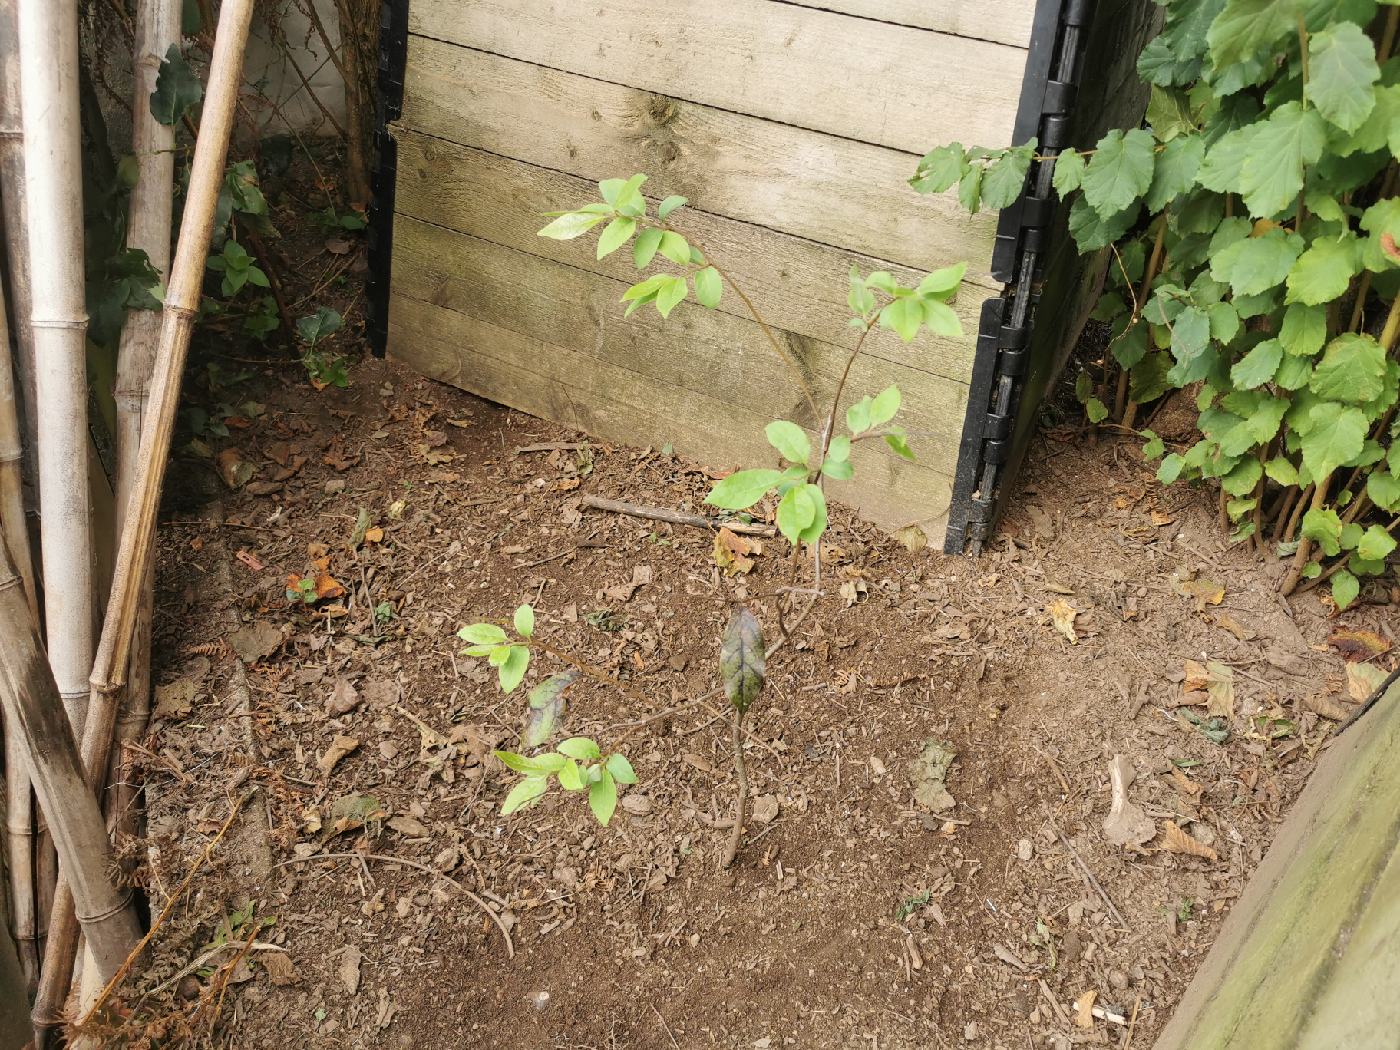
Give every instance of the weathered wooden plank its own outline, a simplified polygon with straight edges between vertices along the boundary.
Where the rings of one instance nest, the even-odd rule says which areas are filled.
[[[537,236],[543,211],[576,206],[596,198],[596,187],[588,181],[400,129],[396,205],[401,213],[630,283],[637,279],[628,251],[620,251],[599,262],[588,242],[554,242]],[[850,314],[847,300],[849,267],[891,269],[902,281],[918,280],[917,271],[695,210],[676,215],[676,223],[739,282],[770,324],[802,336],[850,346],[854,338],[846,324]],[[967,288],[955,304],[965,329],[962,339],[921,340],[908,346],[886,331],[868,340],[870,355],[965,383],[970,375],[980,300],[990,293],[976,286]],[[727,292],[719,309],[737,316],[748,316],[742,302]]]
[[[467,315],[394,293],[388,352],[420,373],[541,417],[553,419],[602,439],[637,445],[672,443],[679,453],[719,467],[771,462],[774,455],[762,440],[762,420],[721,400],[669,391],[629,370]],[[949,480],[923,464],[911,464],[880,453],[865,444],[852,453],[860,488],[848,483],[830,486],[832,498],[853,502],[864,516],[888,529],[916,523],[928,534],[932,545],[941,543],[951,489]]]
[[[822,423],[802,394],[801,381],[808,385],[818,413],[827,411],[848,356],[842,348],[778,331],[800,375],[778,357],[753,322],[684,302],[667,320],[648,309],[624,319],[620,299],[625,283],[404,217],[396,232],[393,263],[396,290],[408,297],[425,301],[625,369],[656,387],[658,400],[699,397],[754,414],[759,430],[774,417],[790,418],[815,432]],[[896,383],[905,395],[901,423],[920,436],[912,441],[935,464],[958,444],[966,386],[930,374],[862,354],[853,365],[843,404]]]
[[[1329,747],[1231,914],[1156,1045],[1156,1050],[1251,1050],[1284,1046],[1298,1050],[1390,1050],[1400,1029],[1400,998],[1395,993],[1400,972],[1400,785],[1394,758],[1400,751],[1400,686],[1398,682],[1365,718]]]
[[[920,195],[906,184],[916,165],[914,155],[692,103],[416,36],[409,43],[403,117],[405,126],[434,136],[592,180],[643,172],[652,176],[648,188],[657,197],[680,194],[705,211],[926,270],[963,258],[985,273],[998,220],[994,211],[968,216],[952,194]]]
[[[1010,145],[1027,52],[1006,45],[946,35],[767,0],[682,0],[664,5],[647,0],[615,0],[587,5],[550,0],[414,0],[409,10],[410,32],[671,96],[916,153],[951,139],[993,147]]]
[[[784,0],[790,4],[827,10],[977,39],[1024,47],[1029,46],[1036,0],[943,0],[931,3],[927,0]]]

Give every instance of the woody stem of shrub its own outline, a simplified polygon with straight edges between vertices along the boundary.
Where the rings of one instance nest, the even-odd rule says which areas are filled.
[[[741,840],[748,792],[748,777],[743,751],[744,737],[742,723],[744,713],[734,706],[731,721],[732,735],[733,759],[736,772],[736,802],[734,820],[726,850],[720,866],[722,870],[730,867],[737,855]]]

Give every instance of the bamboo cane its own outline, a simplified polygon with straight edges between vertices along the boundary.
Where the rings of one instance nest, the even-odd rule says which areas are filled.
[[[174,168],[174,129],[155,120],[149,106],[164,55],[180,39],[181,5],[177,0],[142,0],[136,12],[134,53],[133,148],[137,161],[137,180],[131,194],[127,239],[128,247],[144,251],[154,269],[164,277],[169,268]],[[119,345],[115,389],[118,463],[115,513],[121,525],[137,471],[140,437],[161,323],[158,311],[139,310],[128,313]],[[127,682],[121,702],[113,764],[115,788],[111,810],[116,826],[127,833],[135,829],[134,788],[123,768],[126,744],[144,735],[150,712],[150,650],[154,576],[148,568],[142,586]]]
[[[82,204],[77,72],[78,57],[77,0],[19,0],[20,73],[31,290],[31,321],[36,359],[36,404],[44,406],[38,418],[42,558],[45,579],[63,582],[46,592],[45,623],[54,678],[75,734],[80,736],[88,694],[84,681],[92,665],[95,594],[87,465],[88,447]]]
[[[26,322],[31,313],[21,120],[18,26],[18,0],[0,0],[0,211],[5,229],[6,249],[11,311],[16,319],[17,360],[27,472],[33,486],[37,486],[37,461],[34,457],[37,440],[35,404],[35,360],[30,327]]]
[[[254,0],[225,0],[222,6],[209,71],[209,80],[174,261],[171,268],[152,383],[152,404],[143,422],[136,474],[124,517],[106,616],[91,679],[91,693],[82,744],[82,758],[89,777],[103,778],[109,759],[116,717],[116,695],[125,678],[142,582],[149,566],[161,489],[177,414],[180,385],[192,330],[200,301],[201,286],[239,89],[242,65]],[[60,877],[34,1014],[38,1045],[55,1023],[71,978],[77,935],[70,895]]]
[[[30,785],[19,728],[6,721],[4,725],[5,765],[6,840],[12,919],[19,958],[26,979],[32,983],[37,977],[38,966],[36,904],[33,879],[34,865],[33,811]],[[0,284],[0,534],[23,583],[31,621],[38,623],[31,555],[21,493],[19,433],[4,291]]]
[[[85,785],[71,729],[62,715],[55,683],[34,623],[30,620],[20,582],[5,551],[0,547],[0,697],[8,724],[18,727],[33,784],[49,821],[65,875],[71,882],[71,896],[76,902],[76,914],[100,973],[115,974],[139,939],[140,929],[130,903],[130,890],[119,891],[110,878],[111,852],[102,815],[93,792]]]

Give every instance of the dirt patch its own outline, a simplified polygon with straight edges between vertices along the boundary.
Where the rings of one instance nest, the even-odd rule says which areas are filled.
[[[771,661],[768,692],[750,714],[746,749],[754,808],[736,866],[719,873],[733,793],[729,730],[720,709],[685,702],[716,687],[718,640],[734,604],[747,603],[772,632],[774,590],[787,582],[786,544],[765,540],[748,573],[721,573],[710,533],[583,509],[583,493],[697,511],[710,480],[704,471],[659,451],[608,447],[370,360],[355,368],[352,389],[312,395],[293,371],[256,374],[223,401],[266,406],[260,425],[229,433],[253,475],[231,492],[208,460],[181,458],[166,508],[158,571],[157,679],[170,699],[138,758],[149,804],[148,838],[127,845],[158,908],[198,861],[237,804],[241,810],[159,935],[154,962],[125,1000],[139,1021],[191,1041],[241,1047],[1001,1047],[1150,1044],[1263,852],[1331,726],[1311,709],[1346,696],[1343,659],[1328,650],[1328,608],[1313,594],[1285,607],[1248,549],[1222,547],[1207,502],[1189,488],[1160,489],[1132,445],[1087,445],[1069,428],[1038,439],[1004,532],[980,561],[910,551],[837,509],[829,537],[827,592],[793,648]],[[573,690],[567,730],[608,743],[645,717],[676,709],[627,739],[640,780],[607,830],[595,826],[578,796],[555,797],[508,819],[497,812],[514,779],[488,752],[517,741],[524,696],[502,697],[483,662],[459,656],[461,624],[505,617],[523,600],[536,605],[539,637],[615,674],[649,703],[585,682]],[[1140,845],[1111,845],[1105,836],[1115,755],[1131,802],[1158,832]],[[1342,619],[1385,636],[1386,609],[1363,605]],[[945,811],[926,774],[936,765],[954,805]],[[322,597],[311,605],[287,600],[305,579]],[[564,666],[538,657],[530,680]]]

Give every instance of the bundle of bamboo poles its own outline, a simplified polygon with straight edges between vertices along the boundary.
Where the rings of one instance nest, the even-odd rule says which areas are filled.
[[[168,286],[162,311],[128,317],[119,349],[117,388],[119,545],[108,606],[94,650],[94,575],[87,470],[88,448],[81,172],[79,135],[77,0],[0,0],[0,201],[6,234],[0,297],[0,710],[3,714],[9,914],[24,975],[38,986],[33,1009],[35,1046],[43,1048],[65,1020],[79,940],[85,941],[84,986],[99,989],[116,975],[136,947],[139,930],[127,893],[112,882],[111,846],[103,813],[114,741],[140,735],[146,722],[152,554],[156,515],[232,126],[254,0],[223,0],[174,259],[170,258],[174,155],[172,131],[151,118],[149,101],[161,60],[179,37],[181,0],[138,0],[133,138],[139,172],[128,225],[128,246],[144,250]],[[45,820],[60,864],[41,954],[43,845],[36,847],[34,797]],[[24,474],[37,497],[40,574],[36,570],[24,497]],[[0,1026],[0,1050],[7,1050],[7,1032]]]

